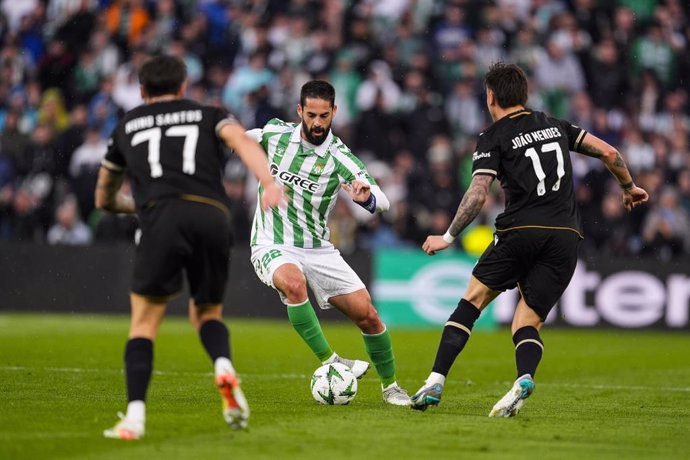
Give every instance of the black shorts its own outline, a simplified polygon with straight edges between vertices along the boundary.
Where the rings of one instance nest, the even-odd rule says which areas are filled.
[[[576,232],[565,229],[522,228],[496,232],[493,241],[483,253],[473,271],[473,276],[492,290],[503,291],[517,287],[527,303],[544,321],[554,304],[558,301],[570,282],[577,264],[577,249],[581,238]]]
[[[142,235],[136,250],[132,287],[134,293],[157,300],[166,301],[183,290],[183,269],[186,273],[191,296],[197,305],[217,304],[222,302],[229,270],[229,255],[231,244],[231,233],[228,210],[221,204],[216,205],[174,198],[158,200],[154,205],[140,213]]]

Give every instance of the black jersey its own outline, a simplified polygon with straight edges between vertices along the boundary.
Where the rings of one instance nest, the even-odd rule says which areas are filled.
[[[505,210],[496,219],[496,230],[505,230],[518,227],[547,227],[572,229],[582,235],[579,213],[574,194],[570,151],[577,151],[587,131],[565,121],[552,118],[541,112],[522,110],[501,118],[480,135],[473,157],[473,174],[485,174],[495,176],[500,182],[505,192]]]
[[[206,106],[187,100],[172,100],[143,105],[128,112],[118,124],[110,138],[108,150],[102,163],[104,167],[116,172],[126,171],[132,182],[133,196],[139,210],[152,200],[183,195],[195,195],[213,199],[223,203],[227,202],[222,181],[222,168],[224,164],[223,144],[217,135],[218,130],[227,123],[235,123],[235,119],[222,109]]]

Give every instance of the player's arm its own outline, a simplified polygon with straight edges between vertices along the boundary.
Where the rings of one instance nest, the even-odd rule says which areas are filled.
[[[624,207],[628,210],[648,200],[648,195],[645,190],[635,185],[631,175],[620,153],[611,145],[594,135],[587,133],[584,137],[581,144],[578,149],[578,152],[588,156],[600,159],[617,180],[624,193],[623,200]]]
[[[468,225],[472,222],[482,209],[488,195],[490,186],[494,178],[493,176],[484,174],[475,174],[469,187],[463,197],[449,228],[444,235],[429,235],[421,248],[429,255],[434,255],[436,251],[446,249]]]
[[[390,207],[390,203],[386,196],[380,187],[375,184],[370,184],[359,180],[355,180],[350,183],[352,184],[345,183],[341,184],[342,189],[346,191],[355,202],[371,213],[382,212],[387,211]]]
[[[120,189],[124,180],[124,173],[111,171],[104,166],[100,167],[95,193],[95,204],[96,208],[115,213],[136,213],[136,208],[133,198],[129,195],[122,193]]]
[[[263,208],[280,206],[284,201],[283,189],[274,180],[270,173],[268,164],[265,152],[257,142],[247,135],[243,127],[237,123],[225,123],[218,130],[218,135],[228,148],[236,152],[242,161],[247,167],[257,178],[264,190],[261,203]]]

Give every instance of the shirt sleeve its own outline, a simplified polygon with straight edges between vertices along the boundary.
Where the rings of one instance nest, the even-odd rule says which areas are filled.
[[[225,110],[218,107],[214,112],[214,122],[215,130],[217,137],[219,134],[221,129],[225,126],[229,124],[239,124],[238,120],[231,114]]]
[[[260,128],[257,128],[246,131],[246,135],[258,143],[262,142],[263,134],[263,130]]]
[[[111,135],[107,143],[107,151],[101,162],[101,165],[112,172],[117,173],[121,173],[125,171],[126,167],[126,160],[121,150],[118,146],[117,139],[117,127]]]
[[[494,177],[498,176],[500,161],[499,146],[494,142],[492,142],[486,134],[481,134],[477,143],[477,147],[472,157],[472,176],[478,175],[488,175]]]
[[[587,132],[586,130],[578,126],[574,125],[567,121],[563,120],[556,119],[556,121],[568,139],[568,143],[570,151],[579,152],[582,143]]]
[[[376,202],[376,211],[381,212],[388,211],[390,207],[390,203],[388,199],[381,188],[377,185],[371,185],[371,194],[374,195]]]

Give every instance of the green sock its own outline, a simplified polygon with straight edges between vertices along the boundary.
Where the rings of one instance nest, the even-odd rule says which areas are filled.
[[[293,327],[322,363],[333,355],[333,351],[327,341],[323,333],[317,317],[308,299],[303,304],[293,305],[287,305],[287,309],[288,317]]]
[[[381,381],[384,388],[396,381],[395,370],[395,360],[392,347],[392,343],[390,335],[386,328],[383,332],[376,334],[363,334],[366,350],[375,366]]]

